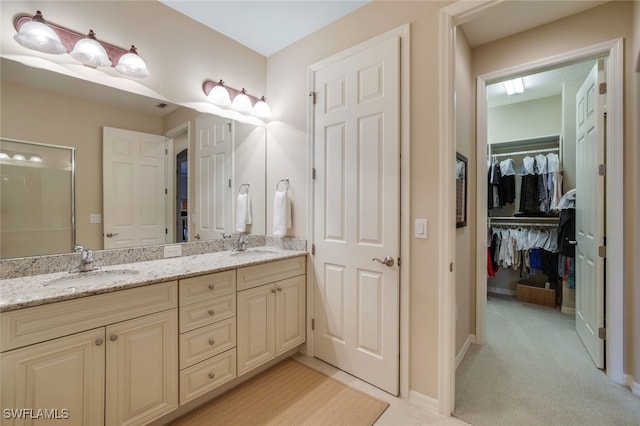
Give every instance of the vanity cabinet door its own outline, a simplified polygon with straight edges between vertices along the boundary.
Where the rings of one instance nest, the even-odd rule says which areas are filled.
[[[2,408],[2,425],[13,425],[33,424],[35,418],[57,419],[65,425],[104,425],[105,338],[103,327],[6,352],[0,355],[2,374],[1,394]]]
[[[275,332],[276,356],[277,356],[305,342],[305,275],[301,275],[296,277],[281,281],[276,283]]]
[[[238,292],[237,301],[238,305],[237,312],[237,370],[240,375],[274,358],[275,354],[275,295],[276,291],[274,285],[266,285],[252,289]]]
[[[107,354],[106,369],[106,425],[141,424],[147,423],[177,408],[178,404],[178,337],[177,310],[173,309],[111,325],[106,327]]]

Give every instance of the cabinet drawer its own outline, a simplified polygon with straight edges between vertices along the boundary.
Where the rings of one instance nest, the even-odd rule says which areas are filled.
[[[180,403],[181,405],[197,397],[230,381],[236,377],[236,350],[233,348],[214,357],[194,365],[184,370],[180,371]]]
[[[180,306],[186,305],[192,303],[214,298],[235,292],[236,290],[236,271],[233,270],[210,274],[184,279],[179,281],[179,302]]]
[[[11,311],[0,314],[1,333],[0,350],[4,351],[122,321],[135,317],[141,316],[177,307],[177,281],[173,281],[153,285],[118,291]]]
[[[234,317],[217,322],[208,326],[202,327],[180,335],[180,369],[185,368],[232,348],[236,346],[236,320]]]
[[[235,316],[236,312],[236,294],[233,293],[228,295],[180,307],[179,321],[180,321],[179,327],[180,333],[183,333],[225,319]]]
[[[305,255],[299,257],[262,264],[241,268],[237,270],[237,287],[238,291],[277,281],[304,274],[305,273],[306,259]]]

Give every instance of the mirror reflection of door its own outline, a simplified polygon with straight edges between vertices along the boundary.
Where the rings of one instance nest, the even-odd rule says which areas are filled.
[[[176,159],[176,215],[177,221],[175,231],[176,233],[175,242],[184,242],[188,241],[188,150],[184,149],[177,154]]]

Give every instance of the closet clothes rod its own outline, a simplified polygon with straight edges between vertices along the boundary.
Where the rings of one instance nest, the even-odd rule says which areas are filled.
[[[553,152],[558,151],[561,149],[559,148],[545,148],[547,149],[542,149],[532,150],[513,152],[497,154],[491,154],[491,157],[500,157],[520,155],[534,154],[546,152]]]
[[[558,223],[524,222],[511,222],[497,223],[491,222],[488,227],[531,227],[535,228],[540,227],[547,227],[554,228],[558,227]]]

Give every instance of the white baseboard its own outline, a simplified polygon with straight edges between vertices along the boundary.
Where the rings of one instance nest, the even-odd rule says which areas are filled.
[[[409,401],[431,412],[435,413],[439,413],[439,405],[438,400],[412,390],[409,390]]]
[[[640,383],[636,382],[632,376],[627,374],[626,377],[626,384],[630,389],[633,394],[640,397]]]
[[[515,290],[497,287],[487,287],[487,292],[502,295],[515,296],[517,295],[517,291]]]
[[[455,362],[455,369],[457,370],[458,368],[465,356],[472,343],[475,343],[475,335],[469,335],[466,340],[458,354],[456,355]]]
[[[561,309],[561,313],[571,315],[575,315],[575,308],[573,308],[562,306]]]

